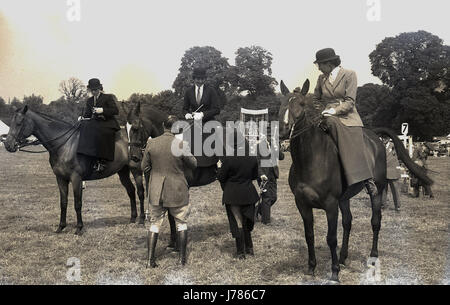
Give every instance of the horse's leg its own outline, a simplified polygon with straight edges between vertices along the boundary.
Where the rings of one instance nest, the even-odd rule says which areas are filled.
[[[312,208],[305,206],[301,204],[300,200],[296,199],[296,204],[299,211],[301,215],[303,220],[305,233],[305,237],[308,248],[308,257],[309,255],[308,262],[309,267],[308,270],[308,274],[314,276],[314,271],[317,263],[316,262],[315,252],[314,245],[314,238],[313,215]]]
[[[381,193],[378,193],[375,197],[370,196],[372,205],[372,215],[371,222],[373,233],[373,242],[372,249],[370,255],[370,257],[378,257],[378,237],[381,226],[381,217],[382,219],[381,210]]]
[[[120,180],[120,181],[125,188],[130,199],[131,213],[130,223],[135,223],[137,217],[136,200],[136,193],[135,195],[136,190],[130,178],[130,170],[128,166],[124,166],[118,173]]]
[[[338,212],[338,202],[334,203],[330,209],[326,210],[327,220],[328,224],[327,243],[330,249],[332,260],[332,268],[331,266],[332,272],[331,281],[335,281],[338,282],[339,280],[338,276],[340,269],[338,261],[337,253],[336,248],[337,250],[337,234]]]
[[[348,255],[348,247],[349,239],[352,223],[352,215],[350,209],[350,201],[348,200],[341,200],[343,201],[339,201],[339,205],[342,215],[343,237],[341,249],[340,253],[339,262],[340,264],[345,265],[345,260],[347,259]]]
[[[131,172],[134,178],[140,203],[140,211],[139,224],[144,224],[145,220],[144,197],[144,188],[143,183],[142,172],[140,169],[136,168],[131,168]]]
[[[75,234],[78,235],[82,235],[83,222],[82,221],[82,180],[80,176],[73,176],[71,180],[74,196],[74,205],[77,217],[77,228]]]
[[[60,206],[61,212],[60,217],[60,221],[57,231],[56,229],[56,233],[61,233],[66,226],[66,217],[68,201],[68,183],[70,182],[58,176],[56,177],[59,189],[60,195]]]

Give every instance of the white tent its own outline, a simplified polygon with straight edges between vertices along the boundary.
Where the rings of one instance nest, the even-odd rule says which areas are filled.
[[[0,135],[8,134],[9,130],[9,128],[4,122],[0,120]]]

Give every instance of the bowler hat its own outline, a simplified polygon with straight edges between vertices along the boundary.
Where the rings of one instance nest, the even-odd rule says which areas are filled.
[[[196,78],[201,78],[205,79],[206,77],[206,69],[202,68],[194,68],[193,75],[194,80]]]
[[[334,53],[336,52],[331,48],[326,48],[318,51],[317,50],[316,57],[316,61],[314,61],[314,64],[319,63],[321,63],[336,59],[337,59],[340,57]]]
[[[101,84],[99,79],[95,78],[88,80],[88,84],[87,88],[91,90],[101,89],[102,91],[103,87],[102,84]]]

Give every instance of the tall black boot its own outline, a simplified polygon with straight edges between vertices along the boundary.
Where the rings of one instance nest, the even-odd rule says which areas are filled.
[[[176,252],[180,251],[179,250],[179,246],[177,237],[177,233],[175,220],[173,216],[169,213],[168,217],[170,226],[170,241],[168,246],[167,247],[173,251]]]
[[[148,256],[147,269],[150,265],[150,267],[154,268],[158,266],[156,263],[155,253],[156,245],[158,237],[158,233],[150,232],[149,231],[148,242]]]
[[[254,255],[253,244],[252,240],[251,233],[248,229],[244,228],[244,239],[245,249],[245,253],[250,255],[252,256]]]
[[[244,234],[244,230],[241,228],[239,228],[237,234],[236,239],[237,257],[239,259],[245,259],[245,249]]]
[[[180,253],[180,258],[179,260],[181,265],[185,266],[187,259],[187,241],[188,237],[187,230],[182,230],[184,231],[178,231],[178,237]]]

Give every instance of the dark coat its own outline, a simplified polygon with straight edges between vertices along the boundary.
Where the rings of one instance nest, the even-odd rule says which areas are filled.
[[[215,115],[218,115],[220,113],[220,109],[218,96],[215,89],[205,84],[203,88],[203,91],[201,99],[200,104],[197,104],[196,98],[195,85],[190,88],[185,92],[184,101],[183,112],[183,116],[196,110],[203,104],[203,107],[197,112],[203,112],[204,116],[202,121],[205,122],[215,120]]]
[[[221,161],[223,162],[222,166],[218,171],[217,176],[222,185],[223,191],[222,203],[228,205],[254,205],[259,199],[259,197],[255,187],[252,182],[252,180],[256,180],[258,176],[258,162],[256,157],[250,156],[227,156]]]
[[[94,104],[94,98],[90,97],[87,101],[82,116],[84,118],[90,118],[90,120],[81,121],[80,134],[80,138],[77,152],[85,155],[110,161],[114,161],[115,139],[115,132],[121,129],[114,116],[119,113],[116,103],[116,99],[114,95],[101,93],[95,105]],[[93,107],[103,107],[103,113],[99,115],[97,114],[93,114]]]

